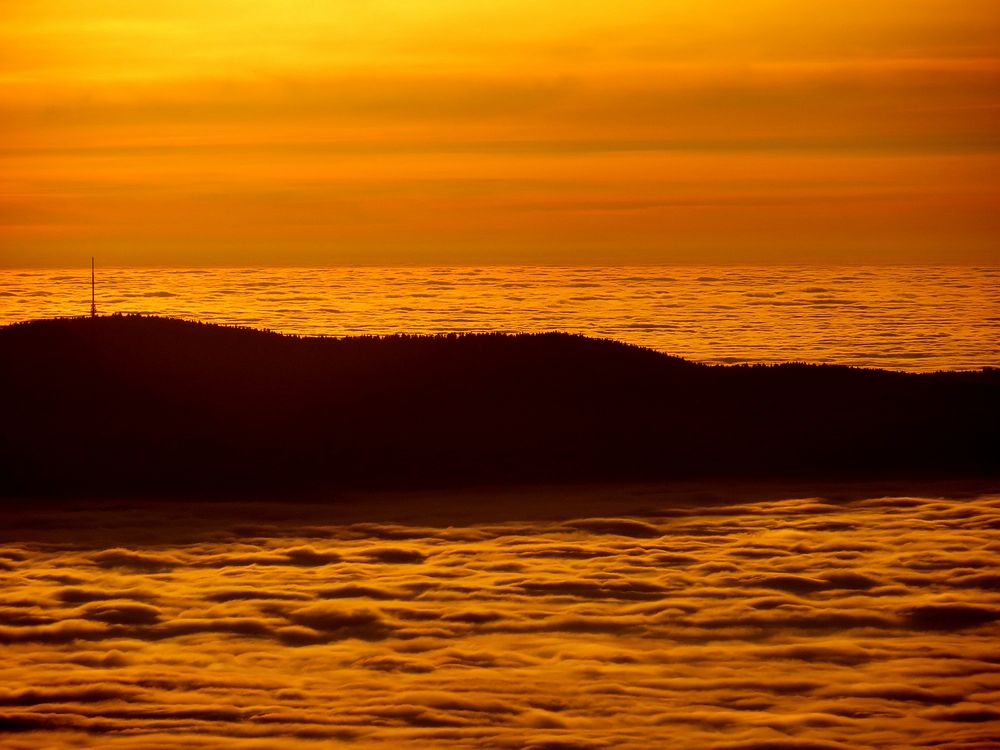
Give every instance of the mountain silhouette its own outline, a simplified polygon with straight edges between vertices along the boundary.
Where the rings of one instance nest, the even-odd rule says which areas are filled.
[[[6,496],[89,493],[189,494],[367,487],[387,488],[607,480],[660,480],[727,477],[783,478],[954,477],[996,476],[1000,428],[1000,370],[919,374],[807,364],[706,366],[622,343],[559,333],[310,338],[143,315],[33,321],[0,328],[0,493]]]

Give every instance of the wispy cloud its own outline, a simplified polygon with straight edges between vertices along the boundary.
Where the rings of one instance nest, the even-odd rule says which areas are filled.
[[[986,210],[996,199],[998,80],[998,14],[986,0],[812,3],[808,12],[788,0],[717,2],[631,0],[612,9],[601,3],[454,2],[408,3],[397,0],[289,6],[279,0],[123,3],[112,0],[15,0],[0,10],[0,128],[0,240],[17,263],[38,265],[73,258],[81,242],[119,263],[235,262],[250,251],[273,262],[331,263],[359,257],[394,262],[404,239],[413,251],[406,258],[488,263],[509,247],[522,247],[520,260],[564,260],[585,254],[609,261],[734,260],[810,260],[801,238],[810,228],[855,260],[869,261],[895,257],[982,260],[996,228]],[[736,205],[725,184],[748,177],[785,183],[781,205],[764,189]],[[600,207],[611,205],[675,205],[695,195],[697,215],[644,216]],[[805,215],[790,198],[817,178],[837,186],[829,195],[812,196],[829,208]],[[527,220],[509,205],[525,197],[559,212]],[[470,183],[494,180],[495,202],[467,198]],[[876,177],[881,191],[852,205],[836,196],[865,193]],[[769,206],[758,222],[746,215],[761,202]]]

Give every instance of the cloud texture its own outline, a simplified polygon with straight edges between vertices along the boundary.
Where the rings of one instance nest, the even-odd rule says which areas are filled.
[[[3,536],[0,606],[0,725],[4,747],[221,748],[373,747],[628,748],[670,747],[763,750],[911,747],[985,748],[1000,737],[998,542],[1000,496],[956,500],[899,497],[838,501],[817,498],[666,504],[653,495],[625,513],[498,523],[353,523],[314,507],[305,518],[284,507],[253,523],[238,509],[214,521],[125,509],[18,511]]]

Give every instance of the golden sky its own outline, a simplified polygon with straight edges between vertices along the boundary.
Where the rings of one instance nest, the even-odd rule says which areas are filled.
[[[1000,42],[1000,7],[995,0],[625,0],[619,2],[510,0],[5,0],[0,7],[0,266],[75,264],[95,253],[106,264],[575,263],[716,262],[994,262],[1000,259]]]

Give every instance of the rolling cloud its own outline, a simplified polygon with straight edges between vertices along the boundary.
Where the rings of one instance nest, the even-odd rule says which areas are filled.
[[[60,528],[47,509],[16,511],[0,551],[5,585],[0,603],[0,646],[4,654],[0,715],[5,747],[321,747],[340,740],[358,747],[645,748],[662,743],[729,750],[871,748],[929,743],[942,748],[982,746],[996,736],[1000,679],[995,653],[1000,607],[995,574],[1000,557],[991,533],[1000,519],[1000,498],[990,495],[958,500],[901,497],[837,501],[814,498],[680,504],[646,496],[634,512],[499,523],[345,523],[320,508],[290,509],[285,519],[253,526],[226,510],[187,526],[165,524],[153,511],[84,511]],[[106,546],[88,544],[83,529],[104,525]]]

